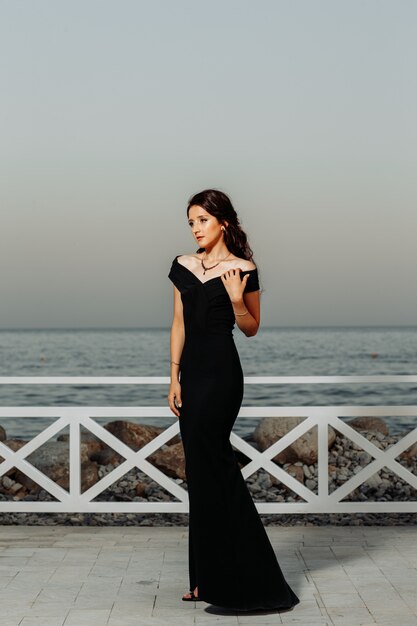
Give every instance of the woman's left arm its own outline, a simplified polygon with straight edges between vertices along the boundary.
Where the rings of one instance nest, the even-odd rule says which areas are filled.
[[[235,316],[236,321],[238,326],[246,336],[253,336],[257,333],[260,322],[260,290],[244,292],[249,276],[248,272],[240,280],[240,271],[246,271],[239,268],[234,268],[225,272],[221,276],[222,281],[230,298]]]
[[[258,332],[260,321],[260,290],[246,293],[243,293],[241,298],[232,302],[232,304],[235,315],[236,322],[238,326],[246,336],[254,336]]]

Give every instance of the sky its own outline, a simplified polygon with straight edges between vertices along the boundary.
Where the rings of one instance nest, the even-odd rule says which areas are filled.
[[[416,116],[417,104],[417,3],[413,0],[210,0],[118,0],[0,1],[0,328],[48,328],[169,327],[172,321],[173,285],[167,276],[174,256],[197,251],[185,213],[189,197],[210,186],[228,193],[252,247],[261,282],[261,324],[266,326],[417,325],[417,292],[415,281],[417,258]]]

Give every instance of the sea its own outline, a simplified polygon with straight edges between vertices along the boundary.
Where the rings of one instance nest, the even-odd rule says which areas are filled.
[[[417,326],[335,327],[288,327],[261,327],[256,337],[247,337],[235,327],[233,334],[245,376],[417,375]],[[18,329],[0,330],[0,376],[170,376],[170,328],[137,328],[67,329]],[[328,384],[246,384],[242,406],[375,405],[417,405],[417,385],[410,383],[378,383]],[[168,406],[167,396],[170,385],[89,385],[85,384],[63,385],[18,385],[0,384],[0,403],[2,407],[63,406]],[[33,417],[12,418],[8,416],[0,419],[8,438],[31,438],[52,422],[53,418]],[[399,417],[395,415],[385,418],[392,434],[408,431],[417,425],[416,416]],[[242,436],[251,432],[260,419],[238,416],[233,431]],[[137,422],[166,427],[177,419],[173,414],[169,417],[132,418]]]

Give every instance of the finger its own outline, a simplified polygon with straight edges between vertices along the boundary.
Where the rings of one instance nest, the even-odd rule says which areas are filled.
[[[169,407],[172,412],[178,417],[179,417],[179,412],[177,408],[176,408],[173,400],[171,396],[169,399]]]

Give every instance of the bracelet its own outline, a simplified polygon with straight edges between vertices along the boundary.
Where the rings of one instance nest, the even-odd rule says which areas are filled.
[[[235,313],[236,316],[242,316],[247,314],[248,312],[248,310],[247,310],[243,313]]]
[[[170,362],[178,365],[180,365],[180,363],[177,363],[173,361]]]

